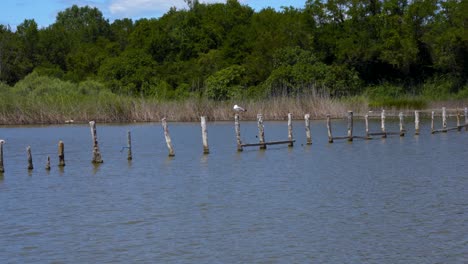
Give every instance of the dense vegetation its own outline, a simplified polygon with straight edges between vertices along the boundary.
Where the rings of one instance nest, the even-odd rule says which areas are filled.
[[[72,96],[94,100],[100,95],[104,98],[143,98],[159,101],[171,101],[189,98],[200,100],[262,99],[279,97],[318,96],[336,98],[359,95],[378,103],[395,104],[394,97],[411,105],[412,101],[468,98],[468,37],[466,33],[468,1],[452,0],[366,0],[307,0],[302,8],[283,7],[280,11],[268,8],[257,12],[235,0],[228,0],[224,3],[205,4],[194,1],[187,1],[188,8],[181,10],[173,8],[159,18],[137,20],[121,19],[109,22],[97,8],[73,6],[59,13],[54,24],[40,29],[34,19],[29,19],[18,25],[15,32],[6,25],[0,25],[0,94],[4,105],[2,111],[7,112],[16,106],[11,104],[11,98],[41,98],[44,102]]]

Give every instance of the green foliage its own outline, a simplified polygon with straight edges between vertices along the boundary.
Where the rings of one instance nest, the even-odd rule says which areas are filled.
[[[218,100],[216,101],[233,99],[237,95],[241,93],[243,87],[241,84],[242,75],[244,74],[245,70],[242,66],[234,65],[217,72],[207,78],[206,83],[206,87],[205,94],[209,99]]]

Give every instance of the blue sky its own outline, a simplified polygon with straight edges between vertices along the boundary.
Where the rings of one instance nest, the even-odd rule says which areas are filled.
[[[46,27],[54,22],[58,12],[66,9],[74,4],[81,6],[89,5],[97,8],[103,13],[104,17],[111,21],[121,18],[131,18],[135,20],[145,17],[159,17],[168,11],[170,7],[174,6],[180,9],[187,8],[184,0],[77,0],[2,0],[0,7],[0,24],[11,26],[13,30],[26,19],[34,19],[40,27]],[[298,8],[303,8],[306,0],[238,0],[243,4],[248,5],[258,11],[266,7],[273,7],[278,9],[282,6],[292,6]],[[199,0],[205,3],[226,2],[222,0]]]

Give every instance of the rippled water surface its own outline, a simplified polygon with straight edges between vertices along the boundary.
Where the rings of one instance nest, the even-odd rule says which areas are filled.
[[[421,135],[415,137],[411,122],[406,137],[393,136],[384,139],[327,142],[325,121],[313,121],[312,126],[313,145],[306,147],[303,122],[294,122],[295,147],[289,148],[285,145],[272,146],[263,152],[252,146],[237,154],[233,123],[208,123],[210,155],[202,155],[200,125],[195,123],[169,123],[176,156],[169,159],[160,123],[146,124],[98,125],[98,137],[104,163],[96,167],[92,165],[90,128],[85,125],[30,127],[0,127],[0,137],[8,141],[4,146],[5,173],[0,176],[0,263],[464,263],[468,262],[468,131],[431,135],[427,124],[421,128]],[[285,122],[265,122],[266,141],[287,139],[287,128]],[[243,122],[241,126],[243,142],[256,143],[257,126],[255,122]],[[57,167],[57,142],[64,140],[66,165],[62,170]],[[125,146],[127,129],[132,131],[134,161],[128,162]],[[26,148],[29,144],[32,148],[34,168],[30,173],[27,169]],[[346,134],[344,121],[333,121],[335,136]],[[363,134],[363,121],[356,120],[354,134]],[[52,161],[52,170],[48,173],[44,168],[48,154]],[[397,123],[389,123],[387,129],[397,130]],[[371,125],[375,130],[379,125],[376,120]]]

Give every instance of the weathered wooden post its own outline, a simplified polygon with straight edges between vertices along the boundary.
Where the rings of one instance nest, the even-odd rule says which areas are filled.
[[[206,116],[201,116],[200,118],[202,134],[203,153],[204,154],[209,154],[208,137],[207,133]]]
[[[132,155],[132,151],[131,136],[131,131],[127,131],[127,150],[128,148],[127,156],[127,160],[131,160],[133,159]]]
[[[311,145],[312,143],[310,127],[310,114],[305,114],[304,119],[305,119],[305,123],[306,139],[306,143],[307,145]]]
[[[260,145],[260,149],[266,149],[266,144],[263,143],[265,143],[264,132],[263,118],[262,114],[257,114],[258,126],[258,136]]]
[[[405,135],[404,122],[404,117],[403,112],[400,112],[399,115],[399,119],[400,135],[401,137]]]
[[[443,132],[447,132],[447,120],[446,111],[446,107],[442,107],[442,124]]]
[[[5,170],[4,169],[3,151],[3,145],[5,144],[5,140],[1,139],[0,140],[0,173],[4,173]]]
[[[50,170],[51,170],[50,160],[50,156],[47,156],[47,159],[45,169],[49,171]]]
[[[369,134],[369,124],[368,119],[369,115],[370,114],[366,113],[365,118],[365,127],[366,139],[370,139]]]
[[[353,111],[348,111],[348,129],[347,131],[348,141],[353,141]]]
[[[293,132],[292,128],[293,130],[292,123],[292,114],[290,113],[288,113],[288,140],[291,142],[287,145],[290,147],[293,147]]]
[[[419,135],[420,131],[420,124],[419,113],[420,113],[417,109],[415,112],[415,135]]]
[[[58,152],[59,162],[58,166],[60,167],[64,167],[65,166],[64,149],[64,145],[63,141],[59,141],[58,148]]]
[[[457,122],[457,130],[460,131],[461,131],[462,125],[461,127],[460,118],[460,113],[457,107],[457,114],[456,112],[457,116],[456,114]]]
[[[431,134],[434,134],[434,113],[436,112],[432,111],[431,114]]]
[[[464,109],[465,125],[465,131],[468,131],[468,107],[465,107]]]
[[[333,139],[331,125],[330,115],[327,115],[327,123],[328,137],[328,141],[329,143],[333,143]]]
[[[240,129],[239,114],[235,114],[235,128],[237,144],[237,151],[241,152],[242,150],[243,152],[242,142],[241,140]]]
[[[27,148],[28,165],[28,170],[33,170],[34,166],[33,168],[32,154],[31,152],[31,148],[29,145]]]
[[[169,155],[171,157],[175,156],[174,150],[172,144],[169,132],[167,122],[165,116],[162,120],[162,125],[166,142],[169,152],[168,156]]]
[[[93,143],[93,154],[92,163],[96,164],[103,163],[103,162],[99,149],[97,137],[97,132],[96,125],[95,121],[90,121],[89,123],[90,125]]]
[[[387,136],[385,128],[385,117],[386,119],[385,111],[386,110],[382,109],[381,116],[381,128],[383,135],[382,137],[384,138],[388,137]]]

